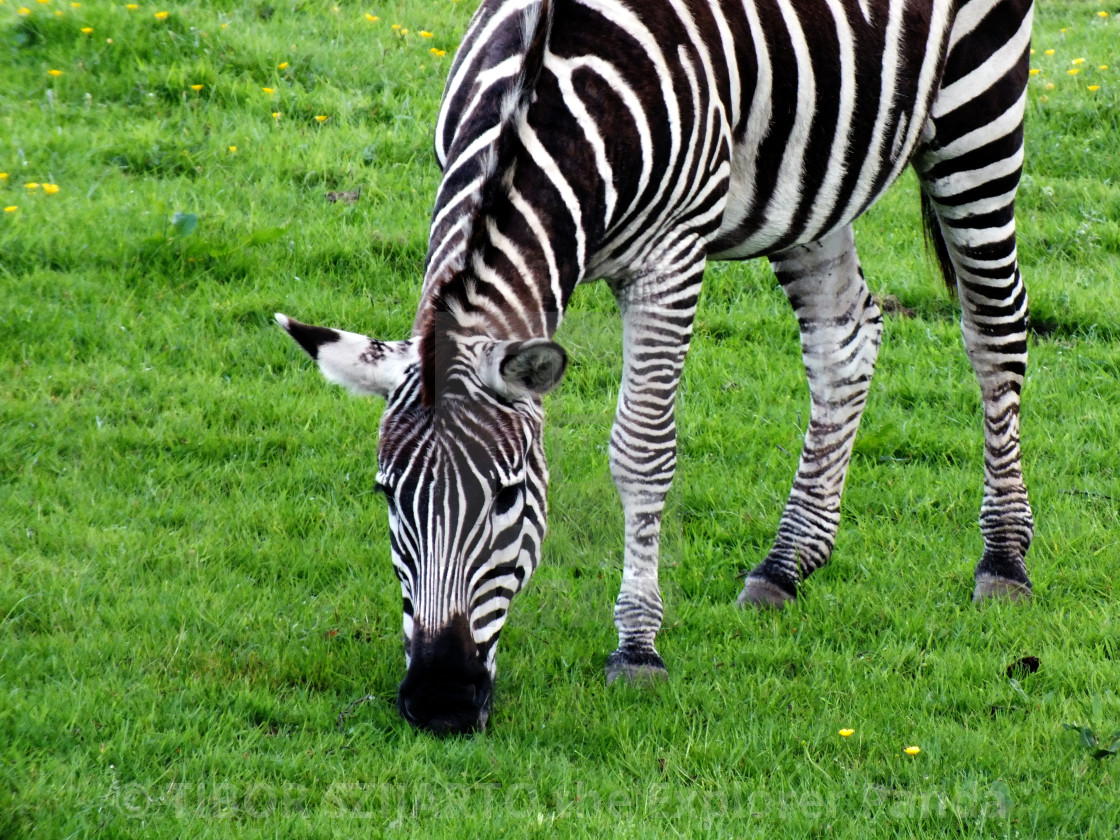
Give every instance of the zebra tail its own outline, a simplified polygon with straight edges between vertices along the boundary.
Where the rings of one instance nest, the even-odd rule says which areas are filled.
[[[951,297],[957,297],[957,281],[955,272],[941,228],[931,200],[923,190],[921,196],[921,207],[924,237],[927,253],[932,249],[943,279]]]

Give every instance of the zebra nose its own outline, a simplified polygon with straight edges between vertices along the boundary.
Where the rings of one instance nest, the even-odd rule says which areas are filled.
[[[488,714],[491,691],[491,678],[477,647],[471,637],[466,619],[460,619],[437,633],[419,632],[414,634],[409,669],[398,690],[398,708],[403,717],[413,726],[441,734],[456,734],[472,732],[483,728]]]

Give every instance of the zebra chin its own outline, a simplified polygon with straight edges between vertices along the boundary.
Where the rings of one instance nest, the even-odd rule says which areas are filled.
[[[466,734],[483,730],[488,719],[492,693],[492,679],[484,653],[473,640],[469,622],[463,615],[456,615],[446,627],[434,631],[416,626],[413,633],[408,669],[398,691],[398,711],[412,726],[441,735]]]

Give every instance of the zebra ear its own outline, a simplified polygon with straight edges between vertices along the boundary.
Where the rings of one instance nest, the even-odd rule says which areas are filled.
[[[355,395],[375,395],[386,397],[401,383],[408,367],[417,361],[416,347],[411,340],[388,342],[377,341],[355,333],[304,324],[277,312],[275,319],[288,333],[317,363],[327,381],[346,387]]]
[[[566,351],[558,344],[544,337],[525,341],[511,341],[495,342],[483,355],[479,371],[484,382],[495,391],[509,399],[515,399],[529,395],[543,395],[558,385],[567,365]]]

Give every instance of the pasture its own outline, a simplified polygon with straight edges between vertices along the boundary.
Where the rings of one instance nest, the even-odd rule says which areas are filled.
[[[766,554],[796,466],[808,405],[794,319],[765,262],[710,267],[678,409],[681,459],[665,519],[662,576],[667,618],[658,642],[671,679],[654,687],[604,686],[602,667],[616,640],[610,614],[621,576],[622,521],[605,454],[620,369],[618,320],[607,288],[583,287],[557,337],[572,357],[565,383],[546,399],[551,511],[542,567],[515,603],[501,643],[493,714],[484,736],[443,739],[412,731],[394,708],[403,667],[399,588],[389,563],[385,502],[373,493],[378,402],[353,399],[325,382],[271,319],[275,311],[384,338],[406,337],[416,308],[431,203],[440,176],[430,146],[440,90],[473,0],[110,3],[0,0],[0,838],[305,838],[366,836],[1118,837],[1120,660],[1120,5],[1046,0],[1036,12],[1025,175],[1019,203],[1020,256],[1035,320],[1022,423],[1026,478],[1036,516],[1032,603],[971,605],[972,570],[980,552],[981,439],[978,391],[960,342],[956,310],[922,249],[916,183],[909,173],[855,228],[868,284],[890,304],[876,378],[855,450],[834,557],[785,612],[738,611],[739,576]]]

